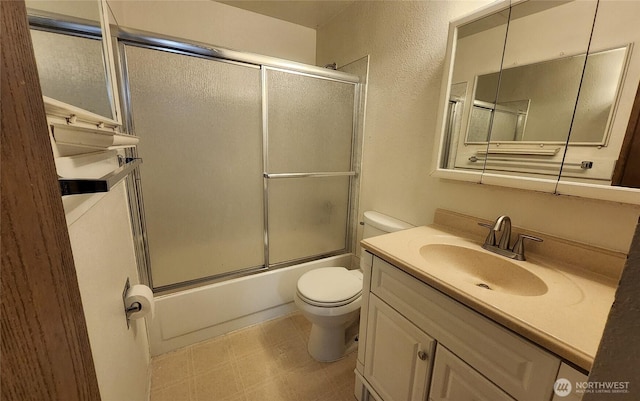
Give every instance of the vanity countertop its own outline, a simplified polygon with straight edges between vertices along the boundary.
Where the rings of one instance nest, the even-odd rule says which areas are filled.
[[[428,244],[446,244],[471,248],[481,252],[488,252],[481,248],[481,242],[461,232],[441,226],[423,226],[362,240],[363,248],[391,263],[407,273],[489,318],[587,371],[591,369],[615,293],[617,280],[587,271],[562,261],[544,259],[538,255],[528,254],[526,262],[512,261],[532,273],[545,282],[548,291],[540,295],[520,295],[499,291],[493,291],[477,286],[470,277],[453,269],[439,268],[430,265],[420,253],[420,248]]]

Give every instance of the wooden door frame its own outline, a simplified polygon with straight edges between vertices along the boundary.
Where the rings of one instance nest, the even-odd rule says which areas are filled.
[[[640,188],[640,84],[638,88],[625,135],[618,160],[616,163],[612,179],[612,185],[636,188]]]
[[[1,135],[0,139],[1,209],[1,372],[1,396],[3,400],[99,400],[100,396],[61,197],[47,126],[43,100],[28,25],[24,0],[0,1],[1,33]]]

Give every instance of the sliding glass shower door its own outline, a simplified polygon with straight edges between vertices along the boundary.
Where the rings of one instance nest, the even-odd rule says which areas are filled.
[[[133,46],[125,46],[131,109],[135,131],[141,138],[139,153],[143,159],[141,169],[152,284],[158,288],[241,270],[264,267],[263,185],[262,181],[261,98],[260,68],[188,56]]]
[[[125,61],[125,77],[130,127],[142,139],[137,151],[144,161],[140,170],[146,230],[150,282],[155,290],[173,289],[206,280],[226,278],[349,251],[351,235],[350,209],[355,176],[353,154],[356,83],[323,76],[161,50],[127,43],[120,45]]]
[[[353,176],[352,157],[355,93],[353,84],[279,70],[265,69],[263,76],[265,83],[267,122],[265,129],[267,152],[265,159],[265,176],[268,192],[269,264],[276,265],[311,256],[342,252],[346,251],[349,232],[348,219],[351,177]]]

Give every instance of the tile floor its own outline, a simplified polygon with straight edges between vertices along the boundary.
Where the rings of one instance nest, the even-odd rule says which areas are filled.
[[[305,346],[311,326],[302,315],[296,313],[225,335],[156,357],[152,359],[151,401],[354,401],[354,374],[357,352],[353,352],[341,360],[331,363],[318,363],[309,356]]]

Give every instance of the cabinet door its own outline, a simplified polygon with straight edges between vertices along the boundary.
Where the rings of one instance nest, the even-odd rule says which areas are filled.
[[[363,282],[361,310],[359,330],[359,339],[361,346],[358,347],[357,364],[357,369],[362,375],[364,371],[365,351],[366,340],[369,296],[371,285],[371,280],[373,260],[373,255],[370,253],[363,250],[361,254],[360,263],[360,267],[363,272]]]
[[[430,401],[515,401],[499,388],[460,359],[441,345],[438,345],[433,370],[433,377],[431,385],[430,396]]]
[[[562,363],[559,370],[554,388],[560,383],[557,381],[563,379],[569,382],[571,389],[568,394],[558,391],[554,391],[554,396],[552,401],[581,401],[584,394],[576,388],[576,384],[580,382],[587,382],[589,377],[564,363]],[[557,390],[561,390],[559,387]]]
[[[426,401],[433,353],[435,346],[435,341],[378,298],[372,294],[369,300],[369,306],[365,366],[365,378],[384,401]]]

